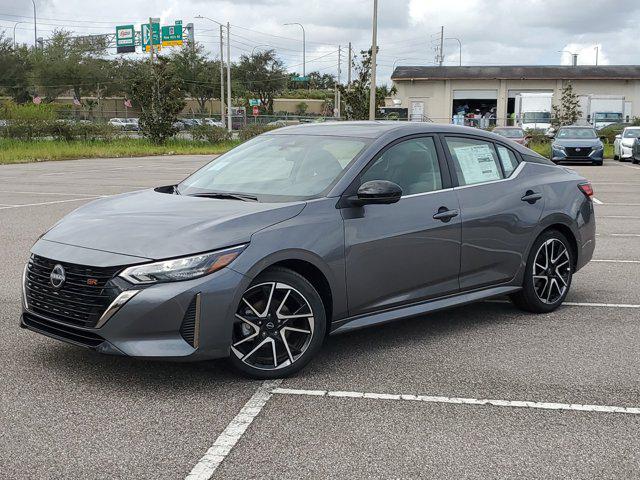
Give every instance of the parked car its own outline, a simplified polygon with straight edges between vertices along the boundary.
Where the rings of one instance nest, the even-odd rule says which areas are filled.
[[[257,378],[283,377],[300,369],[318,352],[326,336],[504,295],[525,311],[549,313],[562,304],[571,286],[572,276],[591,259],[595,245],[595,220],[591,185],[583,177],[495,134],[459,126],[406,122],[338,122],[284,127],[259,136],[220,156],[178,184],[101,198],[70,213],[39,238],[24,269],[22,327],[67,342],[115,355],[187,360],[227,357],[239,371]]]
[[[177,120],[179,121],[172,122],[174,123],[172,125],[175,130],[179,131],[183,131],[185,128],[185,124],[181,121]]]
[[[108,124],[118,128],[125,131],[126,125],[125,119],[121,118],[111,118],[108,122]]]
[[[634,141],[634,143],[632,149],[632,155],[631,160],[633,164],[637,164],[640,163],[640,137],[637,137]]]
[[[575,162],[589,162],[595,165],[602,165],[604,158],[604,145],[593,128],[580,126],[567,126],[558,128],[553,141],[551,151],[551,160],[556,164],[564,161]]]
[[[140,130],[139,123],[139,119],[137,118],[127,118],[129,119],[124,119],[125,126],[125,130],[130,131],[138,131]]]
[[[215,119],[210,118],[207,118],[203,119],[203,124],[211,126],[215,126],[218,127],[223,128],[223,126],[222,122],[214,120]]]
[[[186,118],[180,120],[183,124],[185,128],[187,130],[199,125],[203,125],[202,120],[194,118],[190,119]]]
[[[531,136],[526,135],[524,130],[519,127],[496,127],[492,132],[496,134],[507,138],[513,141],[522,145],[526,146]]]
[[[614,145],[614,159],[622,161],[627,160],[633,160],[633,148],[635,141],[640,135],[640,127],[626,127],[622,132],[622,133],[615,136]]]

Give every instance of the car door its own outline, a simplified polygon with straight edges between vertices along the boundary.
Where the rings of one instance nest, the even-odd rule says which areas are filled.
[[[528,175],[526,163],[520,163],[518,155],[507,146],[480,138],[450,135],[443,137],[451,167],[462,218],[462,237],[460,279],[460,290],[468,290],[507,282],[515,276],[524,262],[532,232],[536,228],[544,207],[544,189],[535,175]]]
[[[367,205],[360,207],[348,207],[341,210],[344,219],[347,289],[350,315],[356,315],[384,308],[391,308],[457,292],[460,254],[460,218],[457,198],[451,187],[451,181],[443,151],[438,138],[433,136],[419,136],[397,141],[381,151],[363,170],[350,188],[355,191],[362,183],[373,180],[386,180],[398,184],[404,193],[397,203],[386,205]]]

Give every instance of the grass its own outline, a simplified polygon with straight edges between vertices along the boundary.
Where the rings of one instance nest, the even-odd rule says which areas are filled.
[[[211,144],[182,139],[174,139],[167,142],[163,145],[156,145],[145,139],[128,138],[111,140],[79,141],[40,140],[26,141],[7,139],[0,139],[0,164],[6,164],[86,158],[108,158],[159,155],[204,154],[222,154],[240,143],[236,141],[227,141],[215,144]]]

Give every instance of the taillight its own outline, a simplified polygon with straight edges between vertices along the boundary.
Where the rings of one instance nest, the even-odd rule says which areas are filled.
[[[578,184],[578,189],[588,198],[589,198],[593,197],[594,193],[593,187],[592,186],[590,182],[585,182]]]

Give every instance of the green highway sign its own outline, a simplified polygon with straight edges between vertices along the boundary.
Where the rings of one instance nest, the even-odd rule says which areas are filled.
[[[142,24],[141,27],[142,48],[146,51],[150,51],[151,47],[151,43],[153,43],[154,47],[159,49],[161,46],[161,32],[160,28],[159,19],[152,19],[151,29],[148,23],[146,24]],[[150,29],[152,34],[150,36]]]
[[[293,78],[291,80],[295,82],[305,82],[309,81],[309,76],[299,76],[295,77],[291,77]]]
[[[162,26],[161,32],[162,34],[162,46],[183,46],[183,33],[182,20],[177,20],[174,25]]]
[[[131,53],[135,52],[135,30],[134,25],[124,25],[120,26],[116,26],[116,41],[117,53]]]
[[[260,99],[249,99],[249,106],[260,106],[262,103]]]

